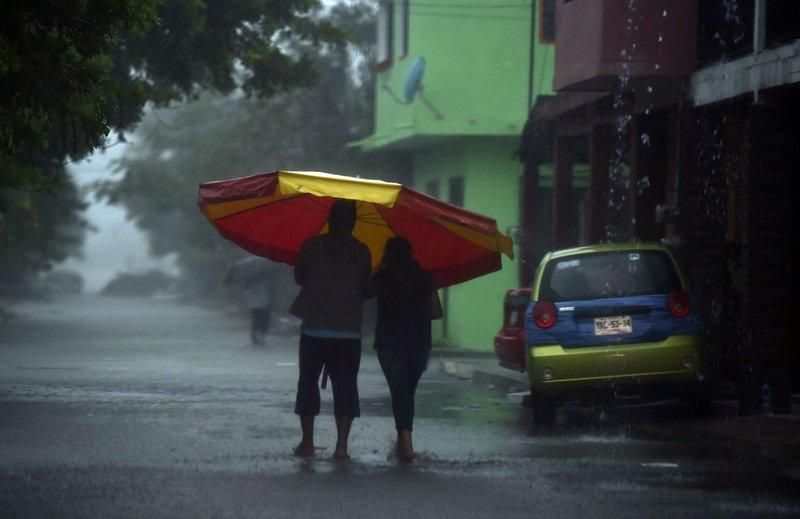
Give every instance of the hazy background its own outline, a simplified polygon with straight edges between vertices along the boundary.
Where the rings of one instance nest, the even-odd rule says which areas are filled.
[[[85,201],[90,204],[85,213],[86,218],[93,227],[86,234],[82,257],[71,257],[64,262],[61,267],[79,272],[84,278],[84,287],[87,292],[94,293],[102,289],[116,274],[124,272],[135,273],[157,268],[171,274],[179,274],[173,255],[162,258],[155,258],[150,255],[146,235],[128,220],[125,208],[117,205],[110,205],[104,200],[97,200],[91,192],[91,183],[112,179],[113,163],[122,156],[130,143],[120,143],[103,151],[95,153],[83,160],[69,164],[68,170],[82,191]]]

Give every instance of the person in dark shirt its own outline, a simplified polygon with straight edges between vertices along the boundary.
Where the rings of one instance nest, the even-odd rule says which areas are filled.
[[[361,353],[361,329],[364,299],[368,296],[371,268],[370,249],[352,235],[358,212],[354,201],[340,200],[332,205],[328,223],[331,232],[310,238],[303,243],[294,273],[296,282],[302,287],[289,312],[302,319],[299,354],[299,377],[295,411],[300,418],[302,439],[294,451],[295,455],[306,457],[314,455],[314,418],[320,411],[320,392],[317,383],[324,367],[330,377],[332,384],[337,437],[334,459],[348,459],[348,438],[353,418],[360,416],[357,382]]]
[[[413,258],[412,247],[409,241],[401,237],[393,237],[387,242],[381,266],[372,281],[372,292],[377,296],[377,319],[374,345],[390,390],[397,434],[396,455],[401,461],[411,461],[414,457],[412,438],[415,391],[421,376],[427,366],[431,344],[431,319],[441,317],[442,310],[435,287],[429,274],[421,268]]]

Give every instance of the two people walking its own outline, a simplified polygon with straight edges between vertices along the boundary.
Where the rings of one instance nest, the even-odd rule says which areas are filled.
[[[396,453],[399,459],[409,462],[414,456],[412,438],[415,390],[421,375],[427,365],[431,343],[430,320],[442,314],[431,278],[412,258],[411,243],[397,236],[388,241],[379,271],[372,279],[369,248],[351,235],[356,221],[356,205],[353,201],[339,200],[332,205],[328,222],[330,232],[310,239],[303,244],[295,270],[295,280],[302,288],[289,311],[302,320],[299,355],[299,377],[295,412],[300,418],[302,437],[294,451],[296,455],[305,457],[314,455],[314,421],[320,410],[319,376],[325,368],[332,382],[337,438],[334,459],[348,459],[348,439],[353,419],[360,416],[357,381],[361,352],[361,329],[364,299],[377,296],[378,314],[375,336],[375,347],[390,390],[397,431]]]

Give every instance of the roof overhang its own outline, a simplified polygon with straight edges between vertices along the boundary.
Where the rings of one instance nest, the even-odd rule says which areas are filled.
[[[800,82],[800,39],[789,44],[748,55],[742,58],[705,67],[692,75],[690,81],[690,96],[694,106],[702,106],[733,98],[746,93]]]

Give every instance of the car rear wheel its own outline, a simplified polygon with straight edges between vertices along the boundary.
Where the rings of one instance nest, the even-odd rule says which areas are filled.
[[[557,403],[555,399],[551,396],[539,394],[534,394],[532,391],[532,402],[533,424],[534,427],[550,426],[554,425],[556,421]]]

